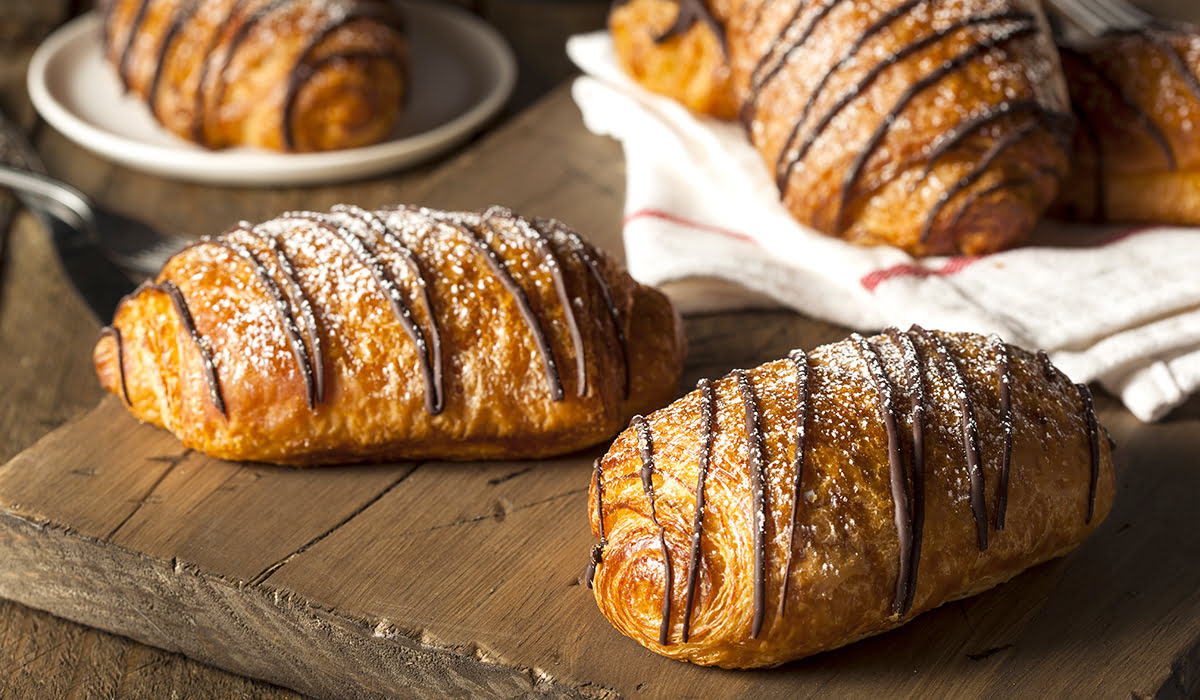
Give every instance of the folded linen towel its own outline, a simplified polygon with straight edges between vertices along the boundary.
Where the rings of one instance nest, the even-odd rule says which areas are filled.
[[[1008,341],[1032,349],[1043,349],[1075,381],[1097,381],[1144,421],[1158,420],[1200,388],[1200,229],[1173,227],[1095,227],[1044,220],[1025,247],[990,255],[915,259],[895,248],[854,246],[820,234],[796,222],[784,208],[760,158],[739,125],[695,115],[677,103],[644,90],[621,72],[606,32],[571,37],[566,47],[570,58],[586,73],[573,84],[573,96],[590,131],[614,137],[623,143],[627,176],[624,235],[628,269],[640,282],[664,286],[685,313],[761,305],[764,297],[813,317],[863,330],[918,324],[938,329],[996,333]],[[719,293],[704,294],[704,280],[712,280]],[[729,295],[731,281],[745,292]]]

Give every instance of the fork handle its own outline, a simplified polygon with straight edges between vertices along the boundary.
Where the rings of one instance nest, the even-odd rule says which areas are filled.
[[[0,164],[0,186],[7,187],[19,195],[23,203],[28,207],[39,210],[92,235],[95,231],[96,222],[90,200],[78,190],[62,182],[40,174]]]

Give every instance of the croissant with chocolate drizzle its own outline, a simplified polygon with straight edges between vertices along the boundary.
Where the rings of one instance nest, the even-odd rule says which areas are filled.
[[[1068,216],[1089,220],[1200,224],[1200,26],[1161,23],[1135,30],[1118,31],[1080,43],[1062,43],[1060,50],[1073,107],[1080,123],[1075,136],[1071,171],[1064,183],[1055,210]]]
[[[400,20],[393,6],[383,0],[160,0],[106,0],[101,3],[103,46],[125,89],[139,96],[166,130],[212,149],[241,145],[288,151],[318,151],[369,145],[383,140],[392,130],[401,111],[407,86],[408,54]]]
[[[677,18],[668,31],[642,32],[642,42],[614,41],[623,65],[639,65],[630,45],[655,58],[630,73],[653,90],[655,66],[671,66],[677,75],[690,75],[676,65],[727,65],[729,85],[751,142],[761,154],[786,208],[802,223],[831,236],[862,245],[891,244],[917,256],[986,253],[1020,244],[1053,197],[1066,168],[1072,122],[1060,67],[1041,7],[1035,0],[790,0],[785,2],[712,0],[629,0],[613,13],[610,29],[618,40],[637,22],[658,28],[661,15]],[[678,92],[700,91],[710,84],[695,82],[679,86]],[[716,46],[702,55],[696,47]]]
[[[695,391],[647,417],[637,416],[595,466],[589,499],[591,529],[601,542],[593,549],[588,576],[601,611],[620,631],[659,654],[700,664],[733,667],[771,666],[833,648],[896,627],[924,611],[997,585],[1031,566],[1070,551],[1105,518],[1115,495],[1111,445],[1097,420],[1088,388],[1069,382],[1042,353],[1032,354],[992,337],[913,329],[866,338],[858,336],[700,384]]]
[[[496,206],[482,213],[453,213],[403,206],[373,212],[340,205],[328,213],[292,212],[261,224],[241,223],[215,238],[201,240],[169,260],[159,275],[122,301],[93,351],[100,383],[119,396],[138,419],[168,428],[188,446],[220,458],[295,464],[422,458],[461,459],[542,457],[577,450],[612,436],[635,414],[664,405],[676,396],[684,352],[683,326],[664,295],[631,279],[619,266],[559,221],[523,218]]]

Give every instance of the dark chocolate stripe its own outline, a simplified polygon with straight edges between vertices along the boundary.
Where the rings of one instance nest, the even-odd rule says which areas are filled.
[[[1090,451],[1090,478],[1087,511],[1085,522],[1090,523],[1094,515],[1099,476],[1099,462],[1100,458],[1099,443],[1099,429],[1098,422],[1091,393],[1086,384],[1079,383],[1074,385],[1079,393],[1087,426]]]
[[[243,21],[238,25],[226,48],[221,64],[215,76],[212,105],[216,106],[220,105],[226,85],[226,74],[237,51],[253,29],[267,16],[277,8],[295,2],[295,0],[271,0],[255,10]],[[214,37],[213,45],[202,70],[201,79],[197,87],[196,122],[193,127],[194,139],[203,143],[206,121],[205,80],[215,48],[224,32],[224,28],[219,28]],[[240,1],[231,9],[227,20],[232,23],[242,3]]]
[[[890,10],[865,29],[862,33],[840,58],[821,78],[815,87],[811,90],[809,99],[805,103],[800,115],[795,121],[774,165],[778,184],[781,170],[786,170],[787,175],[781,179],[785,182],[794,167],[793,163],[789,163],[789,167],[784,167],[784,160],[798,136],[801,128],[806,123],[811,112],[830,79],[840,70],[850,63],[870,39],[894,22],[910,12],[917,6],[923,4],[929,0],[911,0]]]
[[[205,92],[218,47],[221,39],[224,35],[227,27],[232,24],[240,13],[243,7],[250,0],[235,0],[226,15],[226,21],[214,27],[213,32],[201,57],[200,72],[196,83],[193,108],[193,118],[191,126],[192,140],[204,143],[205,125],[206,121],[204,111],[206,107]]]
[[[586,584],[589,589],[593,588],[596,567],[603,561],[603,551],[607,545],[604,529],[603,516],[603,504],[604,492],[602,462],[598,457],[593,463],[593,479],[594,485],[596,514],[599,532],[599,543],[592,548],[585,575]],[[686,642],[686,621],[684,639]]]
[[[544,232],[536,221],[531,224],[507,209],[493,206],[489,208],[483,215],[486,220],[490,221],[495,217],[512,224],[533,244],[541,259],[542,264],[549,270],[559,303],[564,315],[576,358],[577,388],[577,396],[586,396],[588,390],[587,361],[582,338],[574,307],[567,289],[561,263],[549,243]]]
[[[1082,67],[1093,75],[1096,81],[1132,112],[1134,118],[1143,128],[1163,153],[1169,170],[1177,170],[1177,161],[1173,150],[1165,135],[1155,123],[1149,113],[1142,109],[1126,91],[1114,80],[1109,76],[1087,55],[1070,47],[1059,45],[1059,51],[1078,62]]]
[[[641,464],[640,474],[644,492],[648,500],[651,523],[657,528],[664,566],[664,592],[662,606],[662,618],[660,627],[659,644],[664,645],[668,644],[669,638],[671,603],[673,592],[673,571],[665,539],[665,530],[657,518],[653,482],[654,463],[653,458],[653,439],[649,426],[644,417],[637,415],[630,421],[637,434]]]
[[[878,409],[884,425],[888,447],[889,475],[893,504],[894,521],[897,533],[899,556],[897,581],[892,606],[893,613],[899,615],[906,610],[905,601],[911,601],[912,593],[909,589],[909,584],[914,578],[912,567],[912,556],[914,527],[898,425],[898,418],[891,383],[887,377],[878,351],[860,334],[854,333],[850,337],[867,369],[867,375],[876,388]]]
[[[806,7],[807,0],[797,0],[797,4],[791,16],[780,30],[772,36],[770,41],[750,72],[750,82],[739,113],[740,119],[748,125],[752,118],[761,85],[760,77],[769,61],[783,41],[784,37]],[[763,10],[770,4],[770,0],[764,0],[758,7],[751,26],[756,28],[761,21]]]
[[[428,412],[434,414],[436,387],[430,360],[430,349],[421,327],[416,323],[395,282],[381,261],[357,234],[328,220],[320,213],[299,211],[286,213],[280,217],[311,221],[320,229],[345,245],[362,265],[370,272],[380,292],[387,298],[395,316],[416,347],[418,360],[421,367],[425,385],[425,405]]]
[[[124,365],[124,350],[123,339],[120,330],[114,326],[106,326],[100,330],[100,337],[110,336],[113,337],[117,350],[117,360],[122,397],[127,407],[132,405],[128,390]]]
[[[1035,184],[1036,180],[1031,176],[1023,176],[1003,179],[987,187],[970,192],[964,199],[961,206],[956,210],[946,225],[947,230],[954,230],[962,218],[977,201],[987,196],[1001,191]]]
[[[753,511],[752,517],[753,561],[753,607],[750,638],[757,638],[761,631],[765,614],[765,576],[766,572],[765,551],[766,489],[765,480],[764,441],[760,424],[756,398],[753,388],[744,370],[735,370],[734,374],[744,407],[750,494]]]
[[[287,294],[292,307],[299,310],[304,323],[305,338],[308,344],[308,352],[311,359],[313,375],[313,397],[316,403],[324,403],[325,385],[324,354],[320,335],[310,299],[304,291],[289,259],[280,246],[279,241],[262,226],[253,226],[247,222],[241,222],[239,226],[256,236],[272,251],[284,279],[287,283]]]
[[[524,291],[513,277],[503,259],[475,228],[463,222],[444,217],[437,217],[439,221],[447,222],[465,235],[469,242],[482,257],[497,280],[510,295],[516,304],[532,335],[543,362],[544,371],[552,400],[561,402],[564,398],[564,391],[558,367],[550,348],[548,338]],[[499,233],[484,220],[483,224],[499,236]]]
[[[1048,355],[1044,350],[1038,350],[1036,355],[1044,375],[1047,380],[1056,381],[1059,375],[1056,368],[1053,364]]]
[[[132,57],[133,47],[141,26],[144,22],[151,0],[141,0],[129,27],[125,43],[118,62],[117,71],[122,84],[127,91],[130,87],[129,74],[129,65]]]
[[[751,75],[751,81],[745,101],[742,108],[742,121],[751,119],[762,89],[784,68],[791,56],[807,42],[821,22],[842,0],[827,0],[827,3],[817,10],[797,38],[791,41],[771,67],[764,72],[761,70],[766,67],[766,61],[778,46],[778,42],[797,20],[806,6],[804,2],[800,2],[794,14],[778,38],[760,60]]]
[[[167,294],[171,301],[180,319],[182,326],[193,342],[201,356],[203,369],[212,402],[223,417],[227,416],[226,408],[217,375],[214,360],[205,340],[200,335],[195,325],[191,312],[181,291],[173,281],[165,280],[148,286]]]
[[[353,9],[339,14],[332,18],[319,31],[315,32],[298,56],[295,64],[290,72],[282,110],[280,127],[284,137],[284,144],[289,150],[295,148],[295,132],[292,120],[296,98],[301,88],[318,70],[334,60],[377,59],[392,59],[399,66],[403,67],[403,59],[399,56],[379,51],[365,51],[345,52],[324,57],[319,62],[310,64],[311,55],[321,43],[336,31],[352,22],[363,20],[382,20],[396,32],[400,31],[398,25],[385,22],[395,17],[393,13],[386,11],[386,5],[356,5]]]
[[[1003,22],[1032,22],[1033,16],[1023,12],[1008,11],[1004,12],[963,18],[909,44],[889,55],[874,66],[853,86],[844,92],[808,133],[803,143],[794,155],[789,155],[789,148],[796,135],[790,136],[776,163],[776,183],[779,190],[783,191],[796,165],[805,158],[810,148],[838,114],[857,98],[888,68],[899,63],[908,57],[938,42],[945,40],[956,31],[974,26]],[[786,156],[788,164],[780,169]],[[798,134],[798,126],[792,130]],[[884,124],[890,123],[886,118]]]
[[[960,407],[960,425],[967,469],[970,481],[970,504],[976,524],[978,547],[982,552],[988,545],[988,518],[984,496],[984,477],[981,464],[978,429],[964,374],[939,337],[919,326],[914,325],[909,332],[915,333],[934,348],[939,361],[940,370],[951,386]]]
[[[1093,222],[1100,223],[1105,219],[1107,192],[1104,174],[1105,166],[1105,156],[1103,147],[1096,129],[1080,106],[1073,102],[1072,107],[1077,122],[1089,144],[1091,145],[1094,157],[1092,177],[1094,190],[1094,206],[1089,216]]]
[[[926,215],[918,240],[922,243],[926,241],[940,212],[956,195],[970,187],[982,177],[996,160],[1007,150],[1038,129],[1040,124],[1036,121],[1031,121],[1014,131],[1008,132],[1003,138],[996,140],[974,165],[972,170],[963,176],[951,186],[943,190]],[[955,215],[954,220],[959,219]]]
[[[728,55],[728,50],[724,28],[717,21],[703,0],[676,0],[678,11],[675,19],[672,24],[662,32],[653,38],[655,43],[661,43],[671,38],[682,35],[692,28],[699,20],[708,25],[719,41],[724,52]]]
[[[783,571],[783,578],[777,610],[777,616],[782,619],[786,612],[790,577],[794,552],[796,523],[799,516],[804,469],[806,461],[805,457],[811,394],[809,378],[808,356],[800,349],[793,349],[788,355],[794,366],[796,377],[796,385],[797,397],[795,449],[793,465],[792,501],[788,524],[788,538]]]
[[[595,250],[574,231],[558,220],[541,220],[541,225],[548,225],[561,235],[566,237],[570,251],[587,267],[590,274],[599,287],[603,298],[619,345],[621,349],[623,362],[623,381],[622,398],[628,398],[630,387],[630,348],[624,332],[621,316],[614,299],[611,286],[601,267]]]
[[[1039,116],[1046,111],[1037,100],[1021,100],[1023,101],[1005,102],[984,111],[958,124],[952,129],[940,135],[931,143],[926,158],[926,163],[917,182],[908,189],[914,191],[918,183],[924,181],[941,158],[962,143],[969,136],[1006,117],[1018,114],[1030,113]]]
[[[1006,343],[998,335],[992,334],[988,338],[995,359],[997,379],[999,390],[998,394],[1000,405],[1000,424],[1003,432],[1002,459],[997,492],[995,527],[997,531],[1004,530],[1008,496],[1014,429],[1011,396],[1011,363]]]
[[[688,573],[685,589],[685,602],[681,640],[685,643],[689,640],[691,618],[699,566],[706,504],[705,489],[707,474],[710,462],[714,435],[715,409],[715,395],[711,384],[706,378],[698,381],[701,406],[701,437],[695,502]]]
[[[911,442],[908,456],[911,464],[911,484],[910,519],[912,531],[905,585],[905,594],[892,609],[901,616],[911,609],[915,595],[922,549],[926,498],[924,439],[924,415],[925,393],[922,376],[920,355],[910,336],[893,327],[884,332],[899,349],[906,376],[906,380],[910,395],[910,405],[909,418],[911,426]]]
[[[237,230],[249,232],[241,228],[235,228],[223,233],[221,239],[209,239],[202,241],[196,245],[212,245],[224,248],[239,257],[250,266],[270,299],[281,327],[287,339],[306,388],[306,400],[309,408],[315,408],[316,396],[314,378],[314,369],[290,305],[266,267],[245,245],[226,239]]]
[[[1175,45],[1170,42],[1157,30],[1152,29],[1143,32],[1143,36],[1157,47],[1167,58],[1172,67],[1183,80],[1192,94],[1194,99],[1200,101],[1200,80]]]
[[[171,22],[164,33],[151,79],[147,92],[146,101],[151,111],[156,117],[160,117],[156,104],[158,91],[168,54],[176,38],[197,10],[200,4],[200,0],[190,0],[179,5],[173,14]]]
[[[833,232],[840,232],[842,219],[852,190],[866,164],[867,160],[876,150],[898,116],[916,96],[939,82],[946,76],[962,67],[977,57],[1009,41],[1039,32],[1038,26],[1032,22],[1019,25],[1008,31],[975,43],[952,58],[945,61],[935,70],[912,83],[898,99],[889,112],[883,116],[879,124],[867,141],[858,151],[853,163],[844,176],[839,197],[839,204],[833,227]]]
[[[388,223],[374,213],[357,206],[339,204],[332,208],[333,212],[347,214],[365,223],[388,248],[400,256],[414,276],[416,293],[420,299],[429,320],[428,336],[429,344],[429,363],[431,367],[433,384],[433,397],[431,415],[439,415],[444,409],[444,384],[441,333],[437,321],[429,289],[429,285],[414,251],[396,235]]]

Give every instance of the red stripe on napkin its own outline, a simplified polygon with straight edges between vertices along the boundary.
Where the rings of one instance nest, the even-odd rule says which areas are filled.
[[[652,209],[641,209],[627,215],[622,223],[627,227],[631,222],[644,218],[652,218],[662,220],[703,231],[713,233],[743,241],[756,244],[758,243],[753,237],[741,232],[692,221],[664,211]]]

